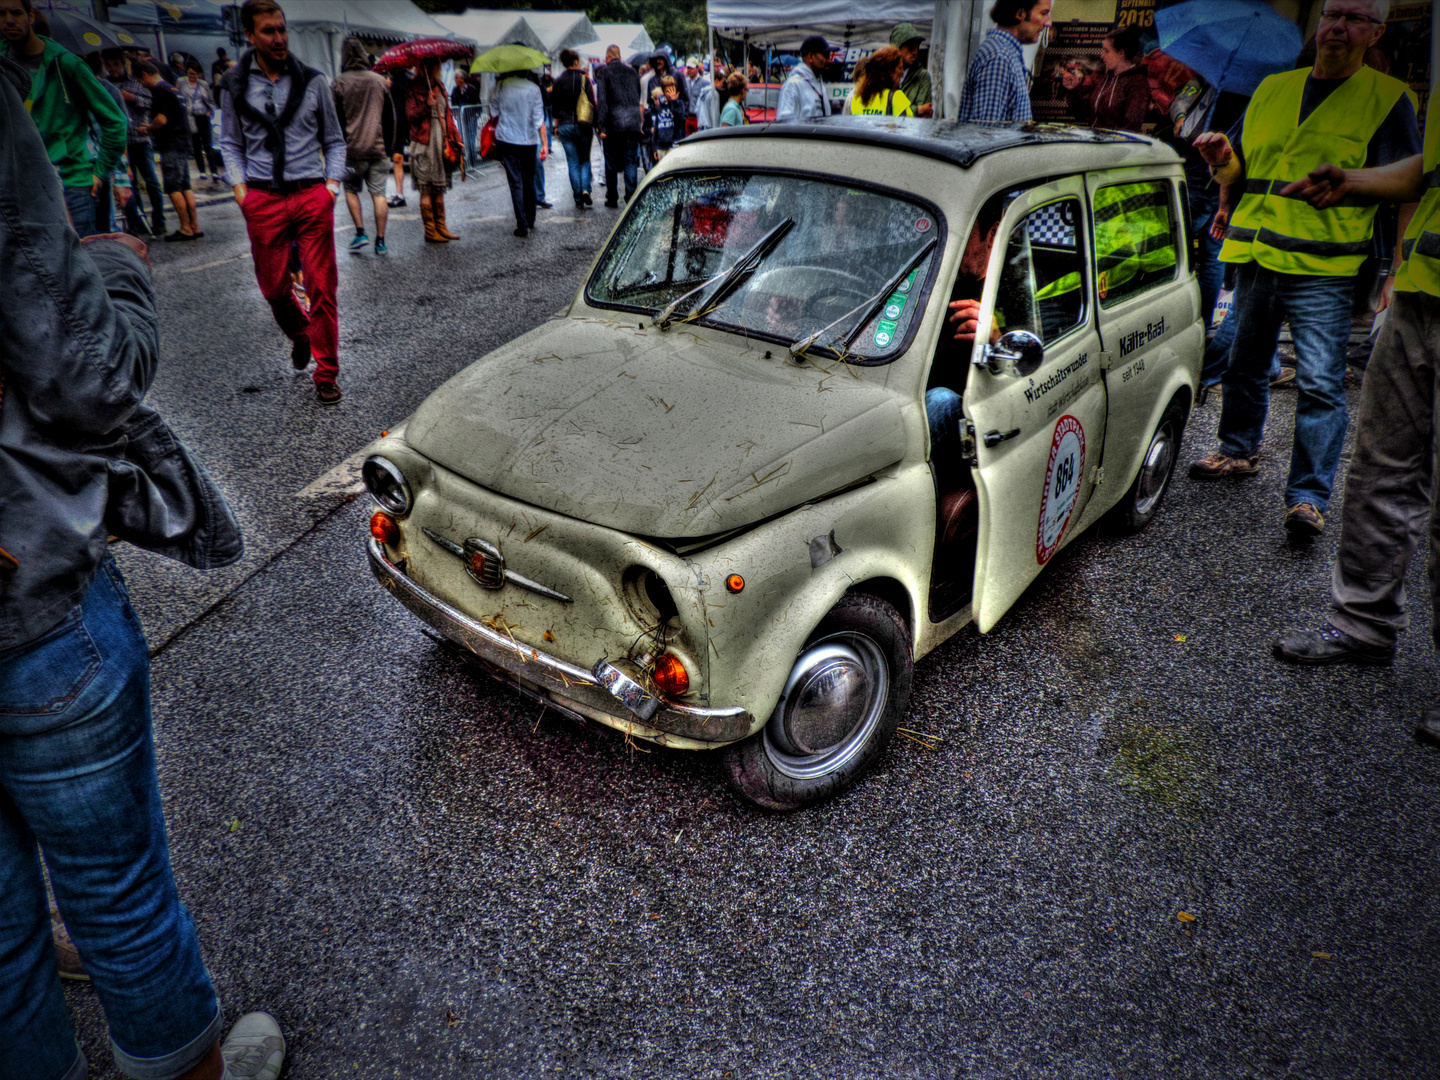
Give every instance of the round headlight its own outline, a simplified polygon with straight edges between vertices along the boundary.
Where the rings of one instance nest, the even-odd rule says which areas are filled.
[[[411,507],[411,493],[403,472],[392,462],[380,456],[368,457],[362,467],[362,479],[366,489],[374,501],[383,509],[397,515],[407,514]]]

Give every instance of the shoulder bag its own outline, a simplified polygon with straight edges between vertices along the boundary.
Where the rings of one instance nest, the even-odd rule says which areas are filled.
[[[593,124],[595,110],[588,93],[589,81],[588,76],[581,75],[581,85],[577,98],[575,112],[576,121],[580,124]]]

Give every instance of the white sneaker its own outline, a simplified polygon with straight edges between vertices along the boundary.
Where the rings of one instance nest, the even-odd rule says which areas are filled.
[[[221,1053],[225,1063],[225,1080],[277,1080],[287,1048],[280,1026],[270,1014],[263,1012],[253,1012],[240,1017],[221,1046]]]

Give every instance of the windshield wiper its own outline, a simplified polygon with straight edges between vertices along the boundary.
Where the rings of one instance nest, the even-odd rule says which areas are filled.
[[[938,243],[938,237],[932,237],[878,292],[858,306],[816,332],[791,344],[789,350],[792,357],[800,356],[836,327],[859,315],[840,343],[842,349],[848,348],[854,338],[865,326],[899,285],[930,253]]]
[[[793,218],[787,217],[770,230],[729,268],[671,302],[655,317],[655,324],[664,331],[674,319],[676,310],[688,299],[714,286],[714,290],[700,307],[686,318],[699,319],[722,303],[744,277],[752,273],[773,250],[794,224]]]

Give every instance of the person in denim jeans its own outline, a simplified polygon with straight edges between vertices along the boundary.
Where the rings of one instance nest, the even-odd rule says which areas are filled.
[[[16,63],[0,56],[0,275],[8,294],[0,310],[0,1076],[8,1080],[83,1080],[88,1071],[60,987],[42,864],[48,868],[56,903],[103,1006],[119,1071],[148,1080],[277,1076],[285,1046],[277,1024],[262,1013],[243,1018],[222,1046],[220,1004],[171,870],[152,739],[147,644],[106,544],[111,532],[198,566],[221,566],[240,557],[239,530],[213,483],[143,399],[156,370],[159,345],[154,293],[144,244],[117,233],[81,239],[67,226],[63,192],[21,97],[29,77]]]
[[[1235,341],[1223,379],[1224,393],[1216,452],[1192,464],[1189,476],[1200,481],[1257,475],[1260,442],[1269,402],[1270,374],[1281,323],[1288,318],[1296,351],[1296,420],[1282,526],[1300,541],[1322,533],[1349,419],[1343,382],[1355,277],[1371,247],[1376,204],[1340,204],[1319,208],[1290,196],[1303,177],[1333,153],[1344,167],[1383,166],[1420,151],[1414,107],[1405,84],[1364,65],[1364,53],[1384,34],[1387,4],[1378,0],[1325,0],[1316,34],[1317,50],[1313,67],[1271,75],[1260,83],[1239,126],[1230,133],[1206,132],[1193,142],[1218,182],[1241,194],[1229,223],[1220,259],[1238,267],[1234,307]]]
[[[591,122],[580,123],[577,114],[578,104],[582,93],[588,102],[594,117],[595,96],[593,87],[582,69],[580,57],[573,50],[561,50],[559,58],[566,69],[555,82],[550,94],[556,137],[564,147],[570,184],[576,208],[582,209],[593,205],[591,161],[593,127]]]

